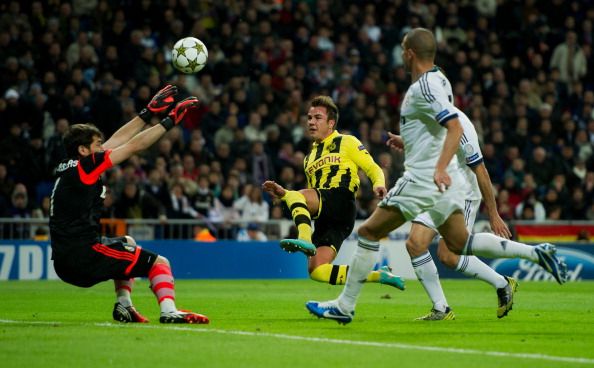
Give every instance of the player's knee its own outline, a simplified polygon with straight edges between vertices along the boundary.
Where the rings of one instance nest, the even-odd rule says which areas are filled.
[[[427,252],[428,247],[424,244],[414,237],[409,237],[406,241],[406,247],[410,257],[417,257]]]
[[[381,238],[370,227],[364,224],[359,227],[359,228],[357,232],[358,236],[373,241],[379,241]]]
[[[154,265],[159,264],[164,264],[168,266],[170,266],[170,263],[168,259],[160,255],[156,258]]]

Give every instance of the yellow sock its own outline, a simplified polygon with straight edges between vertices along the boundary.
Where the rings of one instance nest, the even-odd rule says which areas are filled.
[[[298,230],[298,238],[307,241],[311,243],[312,239],[311,216],[307,206],[305,197],[299,191],[287,191],[285,195],[282,199],[287,205],[291,212],[292,217]]]
[[[320,282],[328,283],[334,285],[343,285],[345,284],[349,266],[348,265],[344,265],[322,264],[316,268],[311,272],[310,277],[313,280]],[[366,282],[379,282],[380,276],[379,271],[373,271],[369,273]]]
[[[371,271],[368,276],[367,279],[368,282],[379,282],[380,276],[379,272],[377,271]]]
[[[311,272],[310,277],[311,279],[316,281],[328,283],[332,285],[344,285],[346,281],[346,278],[349,266],[345,265],[321,264]]]

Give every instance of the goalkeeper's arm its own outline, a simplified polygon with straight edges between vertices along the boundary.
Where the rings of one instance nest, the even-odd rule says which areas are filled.
[[[175,102],[174,97],[177,93],[177,87],[171,85],[167,85],[155,94],[149,103],[138,115],[115,132],[102,146],[106,149],[115,149],[126,143],[131,139],[138,134],[154,115],[163,115],[171,106]]]

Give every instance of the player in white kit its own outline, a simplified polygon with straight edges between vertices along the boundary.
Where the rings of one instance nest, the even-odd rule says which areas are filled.
[[[461,111],[456,109],[463,131],[456,157],[464,178],[469,185],[465,198],[464,207],[464,214],[467,231],[472,232],[475,219],[480,207],[481,199],[484,198],[487,211],[492,231],[497,235],[507,239],[511,238],[511,232],[498,213],[489,175],[484,163],[478,140],[477,133],[468,117]],[[418,320],[450,320],[455,318],[453,311],[449,307],[440,283],[437,269],[428,248],[438,232],[428,213],[422,213],[414,219],[406,244],[415,273],[425,289],[433,304],[431,312]],[[475,256],[458,255],[449,250],[444,241],[441,237],[438,243],[438,256],[441,262],[448,267],[468,276],[480,279],[490,284],[496,289],[498,298],[497,317],[502,318],[512,309],[513,301],[513,295],[517,287],[517,281],[513,278],[500,275]],[[400,136],[389,133],[388,146],[398,150],[402,149],[402,141]]]
[[[380,240],[393,230],[422,213],[427,213],[443,237],[449,249],[457,254],[484,256],[490,258],[524,258],[537,263],[553,275],[559,283],[565,283],[567,276],[567,266],[556,257],[556,248],[551,244],[542,244],[535,247],[505,239],[489,233],[469,234],[466,229],[463,211],[463,200],[466,196],[467,184],[457,162],[454,158],[463,134],[463,129],[452,101],[450,82],[434,64],[436,44],[433,34],[427,29],[415,28],[404,37],[402,57],[406,68],[411,74],[413,82],[406,93],[401,108],[400,130],[405,152],[405,172],[372,214],[358,230],[358,246],[353,256],[346,283],[340,296],[335,300],[324,302],[311,301],[306,303],[306,308],[313,314],[321,318],[332,319],[344,324],[352,321],[357,298],[369,272],[375,264]]]

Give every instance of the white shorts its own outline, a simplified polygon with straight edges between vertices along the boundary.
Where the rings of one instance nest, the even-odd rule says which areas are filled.
[[[377,205],[380,207],[395,207],[399,209],[407,221],[414,220],[420,213],[426,213],[429,218],[436,227],[440,227],[452,213],[457,210],[463,210],[462,206],[467,190],[464,180],[459,173],[451,174],[452,186],[441,194],[432,179],[432,175],[427,176],[429,180],[421,180],[406,172],[403,175],[390,190],[384,199]]]
[[[464,215],[466,225],[468,232],[472,233],[477,214],[480,208],[481,200],[469,200],[465,200]],[[436,231],[437,233],[437,229],[428,213],[426,212],[419,215],[412,220],[413,222],[420,223]]]

